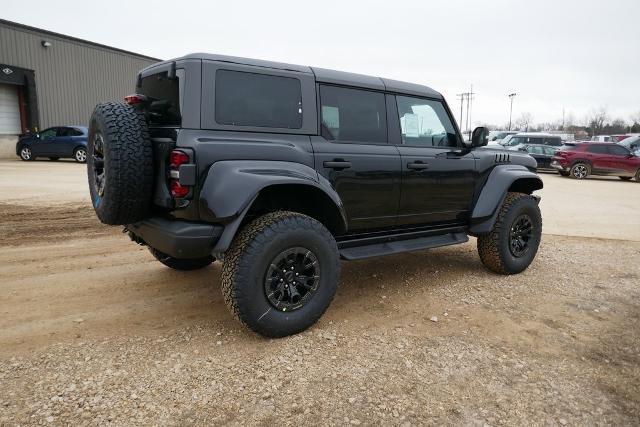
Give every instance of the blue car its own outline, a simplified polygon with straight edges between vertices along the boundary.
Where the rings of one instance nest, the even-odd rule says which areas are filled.
[[[72,158],[81,163],[85,163],[87,158],[87,135],[88,131],[87,127],[79,126],[59,126],[46,129],[39,133],[24,136],[20,138],[16,145],[16,154],[24,161],[29,161],[34,160],[38,157],[47,157],[51,160],[57,160],[61,158]]]

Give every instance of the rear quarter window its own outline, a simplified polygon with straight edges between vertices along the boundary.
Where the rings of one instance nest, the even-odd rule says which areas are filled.
[[[163,125],[181,125],[180,93],[179,80],[181,74],[177,72],[182,70],[177,70],[175,78],[169,78],[167,72],[153,74],[142,78],[140,87],[137,88],[137,92],[146,96],[152,101],[148,110],[148,117],[150,124]]]
[[[215,80],[215,121],[219,124],[238,126],[245,126],[275,128],[298,129],[302,128],[302,97],[300,80],[296,78],[254,73],[225,70],[217,70]]]

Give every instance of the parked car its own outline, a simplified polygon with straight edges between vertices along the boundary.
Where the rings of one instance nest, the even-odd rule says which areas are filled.
[[[622,140],[618,143],[628,149],[635,154],[635,155],[640,156],[640,136],[631,136]]]
[[[551,160],[558,148],[539,144],[522,144],[524,145],[518,146],[518,150],[526,152],[536,160],[538,170],[554,170],[556,169],[551,167]]]
[[[518,131],[491,131],[489,134],[489,140],[488,145],[490,146],[494,145],[498,145],[503,139],[509,135],[514,135],[518,133]]]
[[[615,142],[614,138],[610,135],[594,135],[590,140],[590,142]]]
[[[79,126],[59,126],[49,128],[39,133],[27,135],[20,138],[16,145],[16,154],[24,161],[32,161],[39,157],[47,157],[51,160],[57,160],[61,158],[72,158],[81,163],[86,162],[87,156],[87,137],[88,131],[87,127]]]
[[[125,97],[127,104],[109,102],[97,105],[90,120],[87,172],[92,206],[102,223],[125,226],[132,241],[148,246],[156,260],[173,269],[191,270],[205,267],[222,258],[221,285],[225,303],[240,322],[264,336],[280,337],[300,332],[314,324],[329,306],[339,283],[340,260],[354,260],[467,242],[469,235],[476,236],[479,258],[489,270],[505,275],[523,272],[534,259],[541,239],[541,216],[535,191],[544,186],[535,172],[535,161],[525,153],[477,148],[487,145],[487,128],[475,128],[470,142],[464,142],[443,96],[429,87],[386,79],[312,67],[209,54],[194,54],[149,66],[137,75],[136,94]]]
[[[583,179],[590,175],[602,175],[617,176],[624,180],[630,180],[634,177],[640,183],[640,158],[625,147],[617,143],[608,143],[590,142],[588,143],[578,143],[570,145],[565,145],[562,149],[557,151],[552,159],[551,166],[564,176],[569,176],[576,179]]]
[[[504,149],[513,149],[517,150],[519,145],[544,145],[556,147],[560,147],[562,144],[562,140],[560,136],[546,133],[520,133],[513,135],[511,135],[502,140],[500,144]]]

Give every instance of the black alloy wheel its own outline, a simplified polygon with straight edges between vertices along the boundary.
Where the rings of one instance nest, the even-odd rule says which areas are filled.
[[[529,249],[529,243],[533,234],[533,224],[531,218],[526,214],[522,214],[516,218],[511,227],[509,237],[510,251],[513,256],[519,258],[525,255]]]
[[[276,309],[284,312],[296,310],[304,306],[314,295],[320,283],[320,267],[316,255],[311,251],[302,247],[293,247],[278,254],[271,262],[266,275],[264,286],[267,299]]]
[[[94,134],[93,144],[92,163],[91,163],[94,173],[94,183],[96,194],[100,197],[104,196],[104,192],[106,177],[106,172],[104,166],[105,159],[104,158],[104,141],[101,133],[97,132]]]

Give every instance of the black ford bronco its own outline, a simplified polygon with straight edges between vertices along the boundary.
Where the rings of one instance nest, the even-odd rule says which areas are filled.
[[[469,235],[477,237],[478,254],[486,267],[499,274],[518,274],[531,264],[541,240],[541,216],[535,191],[544,186],[535,172],[536,161],[526,154],[485,149],[487,129],[475,128],[471,142],[464,142],[442,95],[426,86],[312,67],[209,54],[193,54],[150,66],[138,74],[135,94],[125,97],[125,103],[105,103],[97,105],[91,118],[88,141],[88,178],[92,202],[99,219],[106,224],[123,225],[133,241],[147,246],[154,257],[166,266],[180,270],[198,269],[222,259],[222,290],[226,304],[241,322],[261,335],[279,337],[303,331],[318,320],[330,303],[338,286],[340,259],[353,260],[467,242]]]

